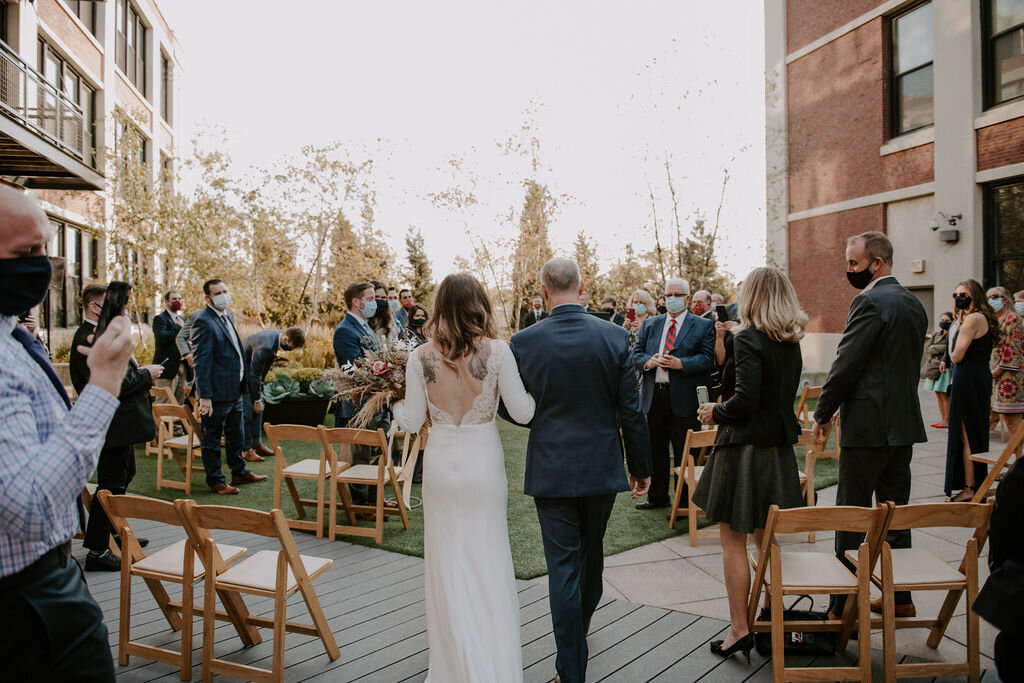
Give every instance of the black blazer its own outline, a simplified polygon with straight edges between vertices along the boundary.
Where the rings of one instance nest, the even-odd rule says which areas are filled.
[[[525,316],[525,320],[524,329],[536,323],[549,317],[549,313],[543,309],[538,313],[531,309]]]
[[[176,324],[171,313],[165,310],[153,318],[152,328],[155,342],[154,363],[163,363],[164,369],[161,379],[171,379],[176,376],[181,360],[181,355],[176,343],[177,334],[182,328]]]
[[[107,431],[104,447],[121,446],[146,442],[155,438],[155,425],[152,419],[150,389],[153,385],[152,378],[149,372],[141,369],[135,361],[131,360],[118,394],[119,404]],[[75,333],[69,362],[73,386],[80,395],[89,381],[90,373],[85,356],[77,350],[79,345],[88,347],[92,345],[87,338],[96,327],[85,321]]]
[[[652,470],[649,437],[645,420],[638,407],[636,376],[632,367],[625,330],[587,314],[578,305],[568,304],[554,309],[544,324],[534,326],[513,335],[510,346],[516,358],[524,385],[537,403],[527,447],[524,490],[529,496],[566,498],[608,494],[629,490],[628,482],[623,465],[623,439],[630,474],[642,478],[649,476]],[[512,421],[503,405],[498,408],[502,418]]]
[[[759,446],[784,446],[796,443],[801,430],[793,409],[793,399],[798,389],[802,367],[802,357],[799,343],[775,342],[756,328],[744,328],[734,335],[733,343],[735,358],[735,387],[730,397],[713,408],[713,420],[720,425],[715,445],[752,444]]]
[[[817,423],[825,424],[840,407],[840,447],[877,447],[910,445],[927,441],[918,399],[919,374],[927,328],[927,315],[919,300],[893,277],[881,280],[871,289],[857,295],[851,303],[846,327],[814,414]]]

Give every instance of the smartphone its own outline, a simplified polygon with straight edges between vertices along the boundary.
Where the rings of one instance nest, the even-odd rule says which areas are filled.
[[[636,318],[635,308],[630,307],[626,313],[626,319],[630,322],[635,322]]]
[[[111,320],[123,314],[128,301],[132,286],[128,282],[113,281],[108,284],[103,307],[99,316],[93,339],[93,344],[104,333]]]
[[[710,402],[709,397],[708,388],[705,386],[698,386],[696,390],[697,392],[697,399],[698,405],[706,404]]]
[[[728,308],[724,305],[716,305],[716,314],[718,322],[727,322],[729,319]]]

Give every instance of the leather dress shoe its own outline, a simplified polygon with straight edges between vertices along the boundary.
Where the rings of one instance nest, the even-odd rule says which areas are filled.
[[[108,550],[99,555],[94,555],[90,554],[86,557],[84,570],[88,572],[97,571],[120,571],[121,565],[120,558]]]
[[[222,481],[210,486],[210,490],[214,493],[221,495],[239,494],[239,489],[233,486],[230,486]]]
[[[142,537],[136,537],[136,540],[141,548],[145,548],[149,543],[149,539]],[[120,550],[121,547],[121,540],[120,536],[116,535],[114,537],[115,543]]]
[[[376,522],[377,517],[375,512],[361,512],[355,514],[357,520],[364,521]],[[383,521],[389,521],[389,516],[384,514]]]
[[[898,618],[910,618],[916,616],[916,606],[912,603],[894,604],[894,615]],[[883,610],[881,597],[871,601],[870,606],[872,612],[878,613],[882,613]]]
[[[264,458],[257,454],[255,450],[250,449],[243,452],[242,457],[246,462],[263,462]]]
[[[231,483],[232,486],[236,486],[251,483],[255,483],[264,481],[268,479],[268,475],[260,475],[250,472],[241,476],[232,476]]]
[[[669,503],[655,504],[647,501],[645,502],[636,504],[634,509],[641,510],[648,510],[665,508],[669,508]]]
[[[265,445],[261,443],[257,448],[251,449],[257,454],[264,457],[270,457],[275,455],[274,451]]]

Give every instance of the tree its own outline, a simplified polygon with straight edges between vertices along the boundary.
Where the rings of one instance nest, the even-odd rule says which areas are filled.
[[[582,229],[578,234],[573,244],[574,252],[574,258],[578,265],[585,290],[594,298],[604,297],[606,287],[604,282],[600,279],[600,267],[598,261],[597,250],[589,236]]]
[[[650,259],[642,257],[636,253],[632,244],[627,244],[617,262],[610,268],[606,278],[606,286],[605,295],[614,296],[620,306],[625,306],[633,292],[638,289],[650,289],[654,279],[658,277],[656,263]]]
[[[557,206],[557,202],[546,186],[532,179],[528,179],[523,183],[526,190],[522,209],[519,219],[519,233],[512,259],[512,279],[514,318],[517,330],[525,324],[525,316],[529,309],[529,301],[535,293],[540,291],[540,267],[553,256],[548,236],[548,229]]]
[[[409,268],[409,282],[413,292],[414,300],[422,305],[432,305],[435,287],[430,261],[425,252],[425,242],[420,230],[410,227],[405,238]]]
[[[689,281],[692,292],[702,289],[727,295],[731,293],[733,288],[731,274],[720,269],[715,252],[715,247],[719,231],[721,210],[724,199],[724,195],[729,176],[727,171],[724,176],[719,206],[716,212],[714,225],[709,227],[703,215],[697,215],[686,239],[677,245],[677,252],[680,265],[680,271]]]

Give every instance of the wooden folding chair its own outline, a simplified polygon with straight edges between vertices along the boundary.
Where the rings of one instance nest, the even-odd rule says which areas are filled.
[[[974,528],[974,533],[966,544],[966,551],[957,570],[930,551],[922,548],[893,549],[883,541],[880,562],[872,573],[872,582],[882,590],[883,618],[871,621],[874,627],[882,626],[885,676],[886,683],[909,677],[966,676],[971,683],[980,681],[979,616],[970,608],[978,593],[978,556],[985,542],[992,504],[962,502],[896,506],[889,522],[889,530],[918,529],[944,527]],[[967,661],[958,662],[929,662],[899,664],[895,644],[895,629],[928,628],[930,632],[927,644],[934,649],[939,645],[961,595],[967,591],[966,632]],[[895,591],[920,591],[939,590],[947,591],[947,597],[937,617],[894,617]],[[849,550],[846,557],[857,566],[857,557]]]
[[[204,577],[202,566],[196,567],[196,555],[187,537],[148,555],[141,548],[127,519],[142,519],[179,527],[183,525],[173,503],[140,496],[112,495],[109,491],[100,490],[98,498],[122,541],[118,638],[118,661],[120,666],[127,666],[131,655],[178,666],[182,680],[191,680],[193,639],[194,583]],[[181,631],[180,649],[177,651],[130,640],[132,576],[143,579],[172,630]],[[234,623],[240,637],[247,646],[261,641],[258,631],[245,624],[247,612],[243,603],[226,595],[229,612],[216,612],[214,618]],[[224,545],[220,548],[228,565],[246,554],[246,548]],[[171,601],[162,582],[182,585],[181,601]]]
[[[169,388],[165,387],[157,387],[155,386],[150,388],[150,394],[153,399],[159,400],[163,403],[176,405],[178,404]],[[145,456],[155,455],[159,453],[159,433],[153,439],[145,444]]]
[[[676,488],[668,528],[673,529],[678,518],[685,515],[688,519],[690,547],[697,547],[698,534],[707,537],[712,535],[710,531],[700,532],[697,528],[698,515],[705,513],[693,503],[693,494],[704,469],[703,465],[697,465],[690,449],[700,449],[697,459],[704,461],[708,448],[713,447],[718,430],[713,429],[697,431],[691,430],[687,431],[683,449],[683,458],[680,466],[671,468],[671,473],[676,475]],[[682,493],[684,486],[687,491],[686,507],[682,507]]]
[[[748,621],[752,632],[771,632],[773,682],[800,681],[871,680],[870,612],[870,571],[853,573],[831,552],[801,552],[781,550],[776,537],[780,534],[830,530],[866,533],[866,537],[856,553],[862,567],[873,567],[877,560],[893,505],[885,501],[874,508],[842,507],[798,508],[782,510],[776,505],[771,506],[758,558],[749,555],[755,574],[748,606]],[[836,632],[838,636],[838,651],[845,650],[856,618],[858,633],[858,661],[856,666],[838,667],[786,667],[784,650],[786,632]],[[784,621],[784,595],[842,594],[848,596],[842,618],[820,621]],[[771,622],[755,621],[762,590],[769,590]]]
[[[195,458],[202,459],[201,427],[190,410],[183,406],[171,404],[153,404],[152,409],[154,422],[157,428],[157,445],[156,490],[166,487],[183,490],[186,496],[191,494],[193,471],[204,471],[202,466],[194,467],[193,462]],[[168,458],[173,459],[184,478],[183,482],[164,477],[164,461]],[[173,424],[182,424],[186,434],[179,437],[173,437]]]
[[[334,472],[329,501],[329,538],[335,541],[337,534],[373,537],[379,545],[383,539],[383,526],[385,513],[384,502],[385,486],[390,486],[394,494],[404,529],[410,529],[404,500],[400,494],[396,472],[390,457],[390,450],[385,432],[380,429],[375,431],[340,428],[328,429],[321,424],[318,428],[323,447],[330,460],[330,471]],[[347,462],[339,463],[334,445],[350,446],[360,445],[380,449],[381,453],[376,464],[364,464],[354,465]],[[376,485],[376,505],[356,505],[352,502],[348,485]],[[375,512],[374,528],[357,526],[355,515],[361,512]],[[337,520],[337,504],[339,495],[349,519],[349,525],[338,525]]]
[[[427,430],[423,429],[414,436],[404,432],[397,432],[393,438],[402,440],[402,447],[400,464],[394,468],[401,488],[403,502],[407,509],[411,504],[411,492],[416,465],[418,461],[420,453],[426,449]]]
[[[814,424],[813,414],[810,410],[808,403],[809,400],[819,398],[824,387],[820,386],[813,387],[804,384],[799,401],[795,410],[797,418],[800,421],[803,428],[808,429],[812,428]]]
[[[814,507],[816,503],[815,478],[814,472],[816,461],[821,455],[824,445],[820,445],[815,442],[812,428],[803,428],[796,445],[804,448],[805,459],[804,470],[799,473],[802,493],[807,507]],[[808,542],[816,543],[816,534],[811,530],[808,534]],[[832,426],[827,426],[825,434],[826,442]]]
[[[981,484],[977,486],[970,502],[979,503],[984,501],[1003,470],[1011,465],[1010,458],[1019,450],[1024,439],[1024,425],[1014,433],[997,458],[993,459],[984,454],[971,454],[970,459],[975,462],[982,462],[989,465],[989,472]]]
[[[325,490],[325,482],[329,479],[330,469],[328,453],[324,450],[318,428],[299,425],[275,425],[264,423],[264,430],[275,453],[275,470],[273,508],[282,510],[281,499],[282,484],[287,487],[299,519],[285,519],[291,529],[314,530],[318,539],[323,537],[324,514],[326,505]],[[304,459],[286,466],[285,460],[281,445],[281,441],[291,441],[315,444],[319,449],[320,457]],[[315,499],[301,497],[295,485],[296,480],[315,481],[317,491]],[[315,508],[315,521],[306,520],[306,507]]]
[[[248,680],[280,683],[283,679],[286,632],[319,637],[332,662],[341,655],[311,582],[324,574],[334,563],[329,559],[300,555],[282,512],[278,508],[268,512],[221,506],[199,506],[194,501],[178,499],[175,504],[193,544],[199,548],[209,576],[204,585],[202,680],[209,683],[216,672]],[[216,594],[221,591],[235,595],[250,594],[274,599],[274,618],[250,615],[245,619],[248,625],[273,629],[273,646],[272,669],[268,670],[215,658],[214,653],[214,609],[216,605]],[[218,529],[234,530],[278,539],[280,551],[261,550],[221,572],[224,562],[221,547],[212,540],[209,531]],[[296,592],[301,593],[313,623],[307,624],[287,620],[287,598]]]

